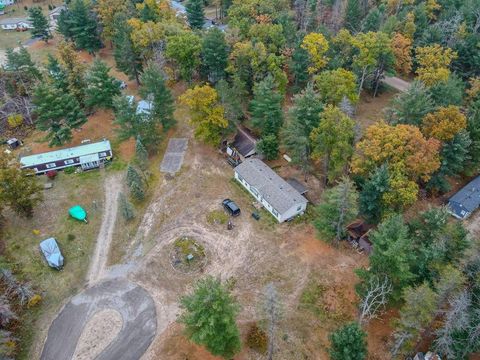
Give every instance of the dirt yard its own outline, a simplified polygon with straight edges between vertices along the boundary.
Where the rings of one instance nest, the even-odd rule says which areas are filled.
[[[355,318],[356,314],[354,285],[357,280],[353,270],[367,263],[367,259],[348,248],[337,249],[315,238],[313,226],[303,223],[275,225],[265,214],[258,223],[250,217],[253,199],[232,180],[233,170],[215,150],[199,143],[192,139],[190,130],[182,120],[174,137],[189,137],[188,149],[182,169],[173,178],[159,174],[153,197],[138,225],[138,231],[129,235],[127,243],[122,242],[123,256],[116,266],[123,263],[132,271],[128,278],[144,287],[154,298],[157,308],[157,336],[143,359],[213,359],[208,353],[187,341],[182,335],[182,328],[174,322],[179,312],[178,299],[190,290],[194,281],[210,273],[234,284],[234,293],[243,308],[238,321],[243,335],[253,321],[262,319],[258,310],[261,303],[263,287],[270,282],[274,282],[281,294],[284,311],[277,338],[279,348],[276,358],[281,359],[303,358],[308,359],[325,358],[328,344],[328,333],[341,324]],[[186,274],[174,269],[170,261],[171,244],[181,236],[192,237],[204,247],[208,259],[202,273]],[[233,220],[235,227],[230,231],[222,224],[213,225],[208,223],[207,214],[221,207],[220,202],[227,197],[234,199],[242,209],[242,216]],[[374,337],[369,345],[372,350],[372,359],[381,358],[385,354],[386,348],[380,337]],[[256,359],[259,355],[245,347],[235,359]],[[114,236],[113,248],[117,248],[117,241],[126,241]],[[185,115],[181,108],[177,113],[177,118]]]

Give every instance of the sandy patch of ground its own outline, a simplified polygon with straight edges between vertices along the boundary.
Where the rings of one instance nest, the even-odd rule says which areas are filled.
[[[105,201],[104,210],[101,227],[98,235],[94,252],[91,259],[90,268],[87,277],[87,281],[90,286],[104,278],[106,265],[108,260],[108,255],[109,251],[117,215],[118,203],[118,197],[121,190],[121,176],[115,174],[107,178],[104,185]]]
[[[107,309],[98,312],[88,321],[78,342],[77,347],[73,356],[72,360],[89,360],[93,359],[116,338],[122,327],[122,318],[119,312],[111,309]]]

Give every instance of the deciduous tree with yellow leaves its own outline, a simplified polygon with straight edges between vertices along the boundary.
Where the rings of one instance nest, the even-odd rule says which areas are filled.
[[[422,131],[426,136],[435,138],[443,142],[452,140],[457,133],[466,128],[467,124],[467,120],[465,115],[461,113],[460,108],[456,106],[440,107],[438,110],[425,116],[422,123]]]
[[[326,55],[329,48],[329,44],[327,40],[323,34],[313,32],[306,35],[303,40],[301,46],[303,49],[307,51],[310,57],[311,65],[308,69],[308,73],[316,73],[323,69],[327,65],[328,59]]]
[[[180,103],[186,106],[190,113],[190,122],[195,128],[195,136],[206,143],[214,145],[218,145],[221,139],[222,131],[228,126],[228,122],[224,116],[224,108],[219,103],[219,99],[216,90],[208,85],[200,86],[197,85],[193,88],[186,91],[179,99]]]
[[[345,96],[351,103],[356,103],[358,100],[356,79],[356,75],[351,71],[341,68],[337,68],[339,69],[324,71],[314,78],[316,86],[323,101],[330,104],[339,105]]]
[[[402,124],[394,126],[389,125],[384,122],[380,122],[367,128],[364,139],[357,144],[357,153],[354,157],[352,163],[352,170],[355,174],[366,175],[377,167],[387,163],[390,169],[402,169],[403,172],[410,180],[415,181],[419,180],[428,181],[432,173],[438,169],[440,165],[439,155],[440,143],[437,139],[432,138],[426,139],[417,127],[410,125],[404,125]]]
[[[418,77],[425,85],[432,86],[442,81],[446,81],[450,74],[449,66],[454,59],[458,56],[456,52],[449,48],[444,48],[437,44],[429,46],[416,48],[416,59],[419,64],[417,71]]]

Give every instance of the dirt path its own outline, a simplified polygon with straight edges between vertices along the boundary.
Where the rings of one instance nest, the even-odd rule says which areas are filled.
[[[104,278],[107,260],[117,215],[118,203],[118,197],[121,190],[121,176],[117,174],[109,176],[104,182],[105,200],[105,204],[103,217],[101,227],[97,239],[95,248],[87,278],[88,285],[91,286]]]
[[[385,77],[384,81],[383,82],[388,85],[401,92],[406,92],[410,87],[410,83],[397,77]]]

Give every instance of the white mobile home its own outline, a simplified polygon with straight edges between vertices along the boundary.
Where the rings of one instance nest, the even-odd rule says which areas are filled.
[[[273,170],[260,160],[255,158],[248,158],[234,169],[235,175],[235,179],[253,195],[257,201],[263,205],[279,222],[283,222],[304,213],[308,201],[294,188],[277,174]]]
[[[23,18],[7,18],[9,19],[4,19],[0,20],[0,27],[4,30],[18,30],[16,29],[22,30],[31,29],[33,26],[31,22],[27,19]]]

